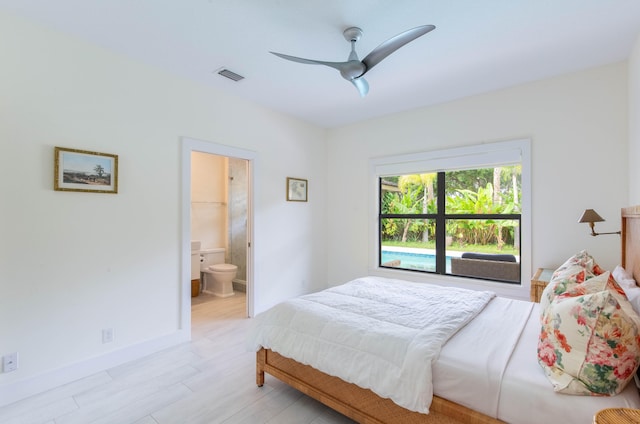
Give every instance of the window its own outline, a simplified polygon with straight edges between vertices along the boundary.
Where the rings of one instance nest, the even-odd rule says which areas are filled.
[[[379,177],[380,191],[380,244],[379,266],[448,274],[515,283],[520,283],[520,271],[519,266],[521,166],[517,165],[454,171]]]
[[[376,177],[377,243],[375,266],[379,269],[409,271],[418,273],[447,275],[518,285],[530,269],[528,257],[523,263],[523,242],[529,243],[528,231],[522,232],[528,225],[527,207],[529,196],[528,140],[491,144],[373,160],[372,169]]]

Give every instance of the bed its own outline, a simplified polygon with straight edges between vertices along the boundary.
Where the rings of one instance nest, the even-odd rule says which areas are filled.
[[[378,395],[365,384],[354,384],[352,375],[336,377],[339,373],[319,371],[328,369],[333,370],[331,353],[318,358],[293,360],[297,356],[283,352],[277,341],[254,340],[250,345],[257,350],[256,383],[262,387],[267,373],[360,423],[499,423],[530,424],[546,422],[590,423],[596,411],[606,408],[640,408],[640,395],[633,380],[616,396],[575,396],[556,393],[538,363],[536,353],[540,331],[540,305],[523,301],[496,297],[489,300],[479,313],[471,313],[471,319],[450,335],[437,354],[430,371],[432,379],[428,413],[421,412],[419,408],[407,407],[404,399],[392,401],[393,394]],[[622,253],[621,264],[638,282],[640,277],[640,206],[622,209]],[[361,375],[363,364],[375,371],[375,365],[357,360],[352,366]],[[313,326],[313,322],[301,321],[299,328]],[[499,340],[492,336],[497,332],[502,335]],[[510,326],[505,331],[504,322]],[[251,333],[261,332],[257,328]]]

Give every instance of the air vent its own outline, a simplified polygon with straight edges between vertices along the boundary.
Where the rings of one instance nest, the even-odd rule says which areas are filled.
[[[237,81],[244,79],[244,77],[228,69],[224,68],[221,68],[215,71],[217,74],[237,82]]]

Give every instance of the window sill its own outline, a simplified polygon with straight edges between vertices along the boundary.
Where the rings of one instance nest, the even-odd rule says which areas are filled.
[[[451,276],[445,276],[437,274],[408,271],[378,267],[369,268],[369,275],[390,278],[403,279],[409,281],[426,283],[463,288],[474,290],[486,290],[495,292],[499,296],[519,300],[530,301],[530,281],[523,281],[519,284],[495,282],[484,280]]]

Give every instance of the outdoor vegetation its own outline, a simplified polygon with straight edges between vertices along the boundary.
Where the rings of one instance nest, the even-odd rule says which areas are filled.
[[[444,189],[447,245],[449,250],[471,251],[489,253],[508,253],[519,255],[519,221],[515,219],[501,219],[495,215],[520,214],[521,185],[520,180],[521,166],[511,166],[446,172]],[[437,204],[437,173],[418,174],[384,177],[381,182],[381,215],[394,215],[381,220],[381,241],[384,246],[414,247],[431,249],[435,248],[435,243]],[[466,215],[479,215],[472,219]],[[489,220],[485,215],[493,215]]]

